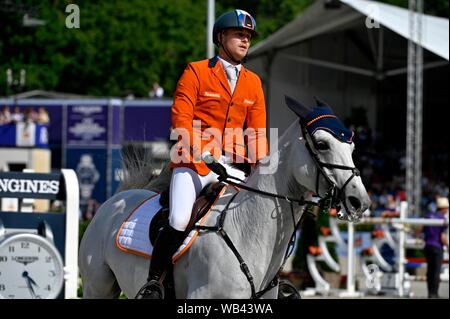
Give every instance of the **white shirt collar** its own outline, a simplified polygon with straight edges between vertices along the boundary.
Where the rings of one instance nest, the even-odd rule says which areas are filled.
[[[241,70],[242,64],[234,65],[225,60],[218,55],[218,57],[221,63],[223,68],[224,68],[224,70],[229,67],[231,66],[232,67],[236,67],[238,70],[238,77]]]

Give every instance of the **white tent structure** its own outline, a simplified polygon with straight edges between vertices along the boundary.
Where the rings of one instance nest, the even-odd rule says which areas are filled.
[[[309,104],[313,103],[312,96],[317,95],[333,106],[336,113],[344,119],[361,115],[366,118],[370,127],[388,135],[394,132],[405,132],[407,53],[407,44],[409,36],[409,10],[377,2],[364,0],[348,0],[334,1],[318,0],[294,20],[252,48],[250,52],[248,66],[261,76],[264,84],[268,109],[269,126],[279,128],[281,133],[293,120],[293,116],[284,105],[284,94],[291,95]],[[432,104],[441,107],[448,105],[449,97],[446,87],[448,87],[449,45],[449,19],[424,15],[422,19],[422,45],[424,49],[424,110],[426,118],[426,108]],[[400,143],[404,145],[405,135],[398,137]]]

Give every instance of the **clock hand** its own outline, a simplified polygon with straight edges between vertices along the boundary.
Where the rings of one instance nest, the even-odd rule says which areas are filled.
[[[35,281],[27,274],[27,277],[28,279],[31,283],[32,284],[36,286],[37,287],[39,287]]]
[[[35,298],[36,296],[36,295],[33,288],[32,284],[36,284],[32,278],[28,276],[28,272],[24,271],[22,275],[22,277],[24,277],[27,283],[27,286],[30,291],[32,298]]]

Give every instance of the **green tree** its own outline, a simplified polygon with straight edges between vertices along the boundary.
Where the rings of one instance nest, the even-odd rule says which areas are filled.
[[[91,95],[120,96],[126,91],[132,91],[139,96],[146,96],[152,83],[158,80],[170,95],[173,90],[177,80],[188,61],[204,58],[205,53],[206,3],[193,0],[177,0],[175,5],[172,1],[158,0],[143,0],[108,2],[109,1],[94,2],[82,0],[76,2],[80,9],[80,29],[67,29],[65,22],[67,1],[54,1],[40,5],[38,1],[27,1],[38,8],[39,18],[46,21],[47,25],[34,28],[23,27],[21,21],[23,13],[0,12],[0,74],[5,74],[6,69],[10,68],[17,73],[23,67],[27,72],[27,88],[64,91]],[[6,87],[5,76],[0,76],[0,96]]]

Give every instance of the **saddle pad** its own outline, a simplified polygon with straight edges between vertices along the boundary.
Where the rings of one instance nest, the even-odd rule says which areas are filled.
[[[116,237],[116,246],[123,251],[147,258],[151,258],[152,251],[153,247],[149,239],[149,228],[151,221],[155,215],[161,208],[161,206],[159,202],[160,194],[156,194],[142,202],[129,216],[122,225]],[[173,256],[171,261],[175,264],[178,259],[189,249],[197,236],[199,232],[195,227],[188,235]],[[211,208],[196,224],[203,225],[211,210]],[[224,187],[216,198],[211,206],[212,207],[228,188]]]
[[[149,238],[149,228],[151,220],[162,207],[159,202],[160,194],[157,194],[145,200],[138,206],[134,209],[122,225],[116,237],[116,246],[123,251],[141,256],[147,258],[151,257],[153,247]]]

